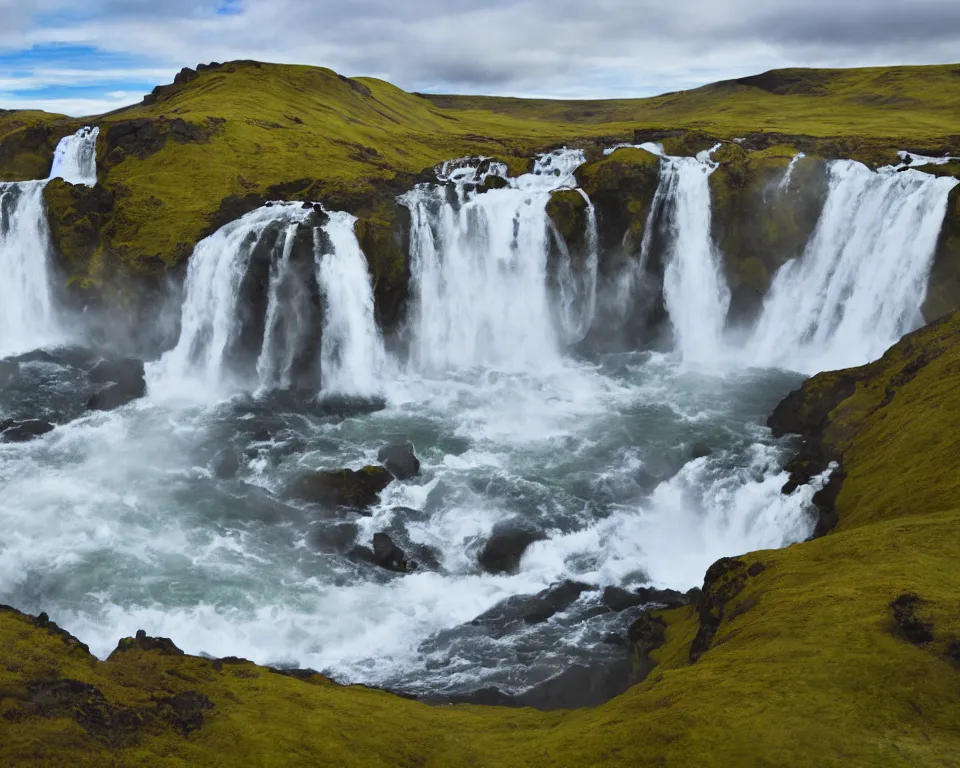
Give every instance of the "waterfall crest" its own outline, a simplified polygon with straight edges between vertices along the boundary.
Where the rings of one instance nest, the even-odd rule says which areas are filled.
[[[47,180],[0,183],[0,274],[4,275],[0,283],[0,357],[64,342],[66,335],[58,316],[51,278],[51,242],[43,191],[49,181],[60,177],[73,184],[96,185],[96,144],[99,128],[82,128],[78,133],[64,138],[59,142],[50,175]]]
[[[808,373],[860,365],[876,359],[906,333],[923,324],[921,312],[939,233],[945,216],[949,192],[958,182],[951,178],[939,178],[913,171],[875,173],[855,161],[834,161],[829,168],[829,189],[825,208],[803,255],[780,269],[766,299],[760,322],[746,349],[747,362],[759,366],[782,367]]]
[[[561,300],[561,315],[571,326],[558,329],[548,283],[548,259],[552,236],[546,207],[553,190],[576,187],[575,171],[586,159],[580,150],[561,150],[538,157],[533,173],[507,179],[505,166],[487,161],[471,164],[463,161],[444,165],[438,174],[442,184],[422,185],[399,199],[411,210],[411,267],[413,275],[412,361],[420,369],[437,371],[478,367],[521,369],[553,363],[558,359],[560,347],[592,322],[596,277],[595,256],[588,257],[587,273],[594,274],[579,291],[571,280],[565,283],[568,301]],[[483,191],[476,187],[492,175],[503,179],[501,187]],[[591,204],[588,216],[595,217]]]
[[[236,389],[295,389],[352,394],[374,394],[384,353],[373,310],[373,298],[368,267],[353,230],[354,217],[297,202],[266,205],[225,226],[197,245],[189,264],[178,345],[161,360],[160,381],[183,382],[192,388],[198,383],[216,395]]]

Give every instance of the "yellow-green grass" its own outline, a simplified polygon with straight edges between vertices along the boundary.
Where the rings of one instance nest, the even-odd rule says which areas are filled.
[[[900,147],[942,149],[953,147],[960,132],[960,65],[849,70],[785,70],[762,76],[753,84],[729,82],[648,99],[589,102],[560,102],[479,97],[428,97],[407,93],[385,82],[367,78],[348,80],[325,68],[238,62],[202,72],[192,81],[174,87],[154,102],[88,120],[107,130],[115,123],[136,119],[182,119],[209,128],[209,118],[224,119],[206,143],[167,142],[163,149],[142,159],[115,157],[102,183],[118,193],[115,210],[103,232],[104,259],[130,265],[181,262],[212,225],[222,200],[229,196],[262,195],[275,186],[285,184],[284,196],[310,193],[336,202],[363,199],[383,206],[397,190],[383,187],[400,174],[418,174],[443,160],[467,154],[499,155],[519,168],[523,159],[536,151],[564,144],[632,140],[636,131],[697,130],[726,139],[764,131],[829,139],[830,152],[874,158]],[[0,142],[13,144],[14,124],[42,122],[63,135],[84,122],[35,113],[6,113],[0,117]],[[11,178],[25,163],[0,167],[0,178]],[[291,182],[308,180],[301,190]]]
[[[854,393],[834,411],[824,437],[843,454],[847,478],[838,501],[840,524],[834,533],[813,542],[744,556],[746,565],[765,565],[727,605],[712,647],[693,665],[688,656],[699,621],[694,607],[662,613],[668,622],[666,644],[653,654],[660,662],[648,679],[606,705],[592,710],[548,713],[467,706],[431,707],[363,688],[341,688],[316,677],[304,683],[249,664],[224,664],[133,649],[100,663],[17,614],[0,612],[0,765],[242,766],[259,765],[416,766],[420,768],[557,766],[732,766],[954,766],[960,764],[960,672],[955,644],[960,640],[960,499],[957,469],[960,409],[960,314],[907,338],[880,361],[851,375],[858,380]],[[80,725],[72,712],[24,715],[28,682],[70,678],[96,685],[116,712],[126,707],[158,713],[165,697],[198,690],[213,702],[202,727],[186,735],[158,716],[136,731],[108,742],[102,728]],[[920,597],[919,617],[932,623],[933,642],[915,646],[897,629],[889,604],[904,593]],[[809,398],[837,377],[828,373],[804,385]]]

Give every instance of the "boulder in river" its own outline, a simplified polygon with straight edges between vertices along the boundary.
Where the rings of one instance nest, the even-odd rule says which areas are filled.
[[[564,581],[534,595],[516,595],[508,598],[474,619],[472,623],[476,625],[488,625],[494,627],[502,627],[522,621],[527,624],[541,624],[556,614],[565,610],[578,600],[582,593],[596,588],[580,582]]]
[[[0,442],[11,443],[20,443],[27,442],[49,433],[55,428],[53,424],[42,420],[33,419],[21,421],[10,420],[0,421]]]
[[[373,552],[376,563],[384,569],[400,573],[406,573],[410,568],[404,552],[394,542],[388,534],[380,532],[373,536]]]
[[[509,521],[497,525],[478,556],[478,560],[482,568],[490,574],[514,573],[518,571],[522,557],[531,544],[547,539],[543,533],[532,528],[522,521]]]
[[[114,410],[146,395],[146,385],[143,362],[132,357],[112,360],[103,360],[96,365],[89,374],[91,382],[108,385],[90,398],[87,405],[87,410],[100,411]]]
[[[287,489],[288,496],[326,506],[347,507],[362,513],[379,502],[380,494],[394,479],[392,474],[382,466],[368,466],[358,470],[349,470],[308,472],[295,479]]]
[[[420,463],[414,452],[414,447],[410,442],[387,445],[378,452],[378,461],[390,471],[396,479],[402,481],[411,479],[420,473]]]
[[[240,459],[236,451],[231,448],[226,448],[218,452],[211,461],[210,468],[215,477],[222,479],[229,479],[236,476],[240,468]]]

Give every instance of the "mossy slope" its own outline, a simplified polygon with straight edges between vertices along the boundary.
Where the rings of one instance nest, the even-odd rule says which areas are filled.
[[[497,155],[517,167],[535,151],[563,144],[665,139],[677,151],[696,151],[720,138],[749,137],[751,146],[764,148],[777,133],[819,138],[818,152],[825,157],[848,156],[879,162],[901,147],[941,152],[958,144],[955,116],[960,112],[958,65],[854,70],[783,71],[650,99],[594,102],[554,102],[472,97],[425,97],[405,92],[382,81],[364,78],[351,80],[323,68],[234,62],[182,73],[174,85],[160,87],[143,104],[82,122],[44,113],[13,112],[0,115],[0,179],[45,177],[56,141],[87,121],[101,126],[100,181],[115,200],[96,237],[65,237],[59,242],[71,275],[81,284],[94,286],[120,271],[157,273],[182,264],[197,241],[230,218],[269,198],[310,197],[394,227],[393,198],[439,161],[467,154]],[[51,216],[68,222],[78,217],[64,196],[48,195]]]
[[[795,398],[799,421],[840,456],[847,476],[838,500],[839,524],[833,533],[809,543],[721,562],[709,571],[701,607],[661,612],[666,628],[663,645],[651,654],[659,663],[647,679],[617,699],[594,710],[549,713],[464,706],[434,708],[362,688],[340,688],[316,676],[299,681],[250,664],[181,656],[145,639],[123,641],[123,650],[102,663],[43,623],[9,611],[0,613],[0,758],[4,765],[291,765],[314,764],[373,766],[952,766],[960,763],[960,539],[960,476],[956,472],[960,426],[960,314],[910,336],[870,367],[812,378]]]

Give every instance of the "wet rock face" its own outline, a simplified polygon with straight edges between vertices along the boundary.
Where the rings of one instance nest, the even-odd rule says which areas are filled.
[[[413,445],[409,443],[400,443],[386,446],[378,452],[378,461],[389,470],[397,480],[408,480],[417,476],[420,471],[420,463],[415,454]]]
[[[289,496],[328,507],[343,507],[363,513],[379,502],[380,494],[394,479],[392,474],[381,466],[367,466],[360,470],[349,470],[312,472],[302,475],[291,483],[287,490]]]
[[[100,361],[89,374],[92,383],[108,385],[91,397],[87,405],[88,410],[99,411],[108,411],[117,409],[147,395],[143,361],[131,358],[124,359]]]
[[[746,588],[750,579],[757,577],[767,570],[763,563],[754,563],[749,566],[741,560],[734,558],[724,558],[713,564],[707,571],[697,606],[699,617],[699,627],[690,649],[689,657],[691,663],[696,663],[710,648],[723,620],[731,615],[731,604]],[[738,612],[742,613],[747,608],[741,607]]]
[[[492,574],[515,573],[519,570],[520,562],[525,551],[535,542],[544,540],[546,536],[541,532],[531,528],[522,521],[509,521],[497,526],[479,554],[478,559],[479,563],[484,570]]]
[[[720,165],[710,178],[713,238],[724,256],[727,281],[731,289],[731,303],[727,321],[730,326],[752,327],[762,310],[762,300],[769,289],[774,275],[784,263],[802,254],[813,232],[825,204],[827,193],[827,174],[825,160],[810,156],[797,162],[790,173],[789,183],[785,183],[788,168],[797,151],[791,147],[775,147],[751,153],[736,144],[725,144],[713,157]]]
[[[374,535],[373,542],[373,552],[376,563],[384,569],[400,573],[405,573],[411,569],[405,554],[386,533],[381,532]]]
[[[31,441],[53,431],[56,426],[44,420],[26,420],[22,421],[8,420],[0,420],[0,443],[22,443]]]
[[[522,595],[510,597],[472,621],[476,625],[484,625],[505,631],[508,627],[522,622],[528,624],[538,624],[546,621],[556,614],[570,607],[583,593],[595,589],[588,584],[570,581],[565,581],[535,595]]]

